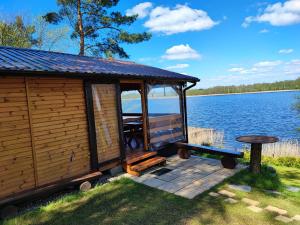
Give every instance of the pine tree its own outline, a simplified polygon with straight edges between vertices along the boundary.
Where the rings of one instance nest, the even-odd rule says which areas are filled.
[[[30,48],[34,45],[35,45],[36,41],[33,37],[33,35],[35,31],[35,27],[32,25],[25,25],[22,18],[23,17],[17,16],[14,22],[8,23],[4,22],[4,21],[0,22],[0,45],[4,46],[21,47],[26,48]]]
[[[129,26],[135,22],[137,18],[137,15],[129,16],[124,15],[120,12],[111,10],[111,8],[118,4],[119,0],[56,0],[59,7],[59,12],[49,12],[44,17],[49,23],[58,24],[67,20],[72,28],[71,38],[79,40],[79,55],[84,55],[88,52],[94,55],[110,57],[117,55],[121,58],[128,58],[129,56],[120,45],[123,43],[133,44],[145,41],[151,39],[151,34],[146,32],[138,33],[130,33],[124,29],[124,26]]]

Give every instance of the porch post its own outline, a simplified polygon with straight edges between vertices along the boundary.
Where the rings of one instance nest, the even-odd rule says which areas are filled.
[[[118,120],[119,136],[120,154],[121,161],[123,161],[124,160],[126,156],[125,151],[124,140],[123,125],[122,110],[121,97],[120,82],[117,82],[116,85],[116,98],[117,114]]]
[[[98,170],[98,156],[97,149],[96,132],[95,123],[93,103],[93,99],[91,83],[90,81],[84,81],[85,100],[86,104],[86,111],[88,126],[88,133],[89,145],[90,155],[91,171],[95,171]]]
[[[183,90],[183,94],[182,96],[183,100],[184,116],[184,122],[185,134],[185,138],[187,144],[188,142],[188,131],[187,116],[187,110],[186,95],[186,91]]]
[[[144,142],[144,149],[145,151],[149,150],[150,137],[149,134],[149,126],[148,109],[148,98],[147,83],[144,81],[142,84],[142,102],[143,120],[143,124]]]

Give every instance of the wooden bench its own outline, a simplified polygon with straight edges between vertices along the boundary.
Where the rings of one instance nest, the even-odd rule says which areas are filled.
[[[223,156],[221,160],[221,162],[224,168],[233,169],[236,167],[237,163],[236,158],[242,158],[244,154],[243,152],[240,152],[232,150],[218,148],[210,146],[206,146],[200,145],[179,142],[175,143],[175,145],[178,150],[178,153],[181,158],[188,158],[191,150],[194,151],[201,153],[206,153],[215,155],[219,155]]]

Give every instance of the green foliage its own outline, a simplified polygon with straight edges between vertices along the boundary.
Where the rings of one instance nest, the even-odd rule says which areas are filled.
[[[206,89],[192,89],[187,92],[187,95],[199,95],[220,94],[241,93],[250,92],[271,91],[281,90],[285,90],[300,89],[300,78],[298,78],[298,79],[290,81],[283,81],[272,83],[261,83],[250,85],[229,86],[219,86]],[[300,108],[300,102],[297,107]]]
[[[35,28],[35,31],[34,36],[36,40],[35,46],[37,49],[50,51],[53,50],[61,51],[62,45],[62,43],[57,50],[58,44],[63,42],[67,37],[69,31],[68,27],[50,28],[49,23],[42,17],[37,17],[34,24]]]
[[[59,7],[59,12],[49,12],[44,17],[47,22],[54,24],[58,24],[66,19],[70,24],[72,31],[71,38],[80,41],[80,55],[87,53],[98,56],[113,57],[115,54],[122,58],[128,58],[129,56],[121,46],[122,43],[132,44],[142,42],[150,39],[152,35],[146,32],[138,33],[130,33],[123,28],[131,25],[137,20],[137,15],[129,16],[124,15],[120,12],[111,10],[111,8],[118,4],[119,0],[56,0]]]
[[[297,168],[299,168],[300,170],[300,158],[294,157],[278,157],[262,156],[262,163],[271,165],[282,166]],[[245,152],[244,153],[244,157],[243,161],[245,162],[249,162],[250,158],[250,153],[251,152],[247,151]]]
[[[8,23],[4,22],[0,22],[0,45],[3,46],[21,47],[25,48],[29,48],[33,46],[36,42],[36,40],[34,40],[33,35],[35,31],[35,27],[32,25],[25,25],[22,18],[23,17],[17,16],[14,22]]]

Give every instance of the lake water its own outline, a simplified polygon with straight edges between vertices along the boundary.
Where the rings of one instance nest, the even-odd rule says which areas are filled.
[[[279,92],[265,93],[245,94],[233,95],[211,96],[204,96],[188,97],[188,103],[187,107],[188,113],[188,125],[190,126],[206,128],[213,128],[220,131],[223,131],[225,135],[225,147],[239,148],[243,145],[235,141],[236,136],[251,134],[270,135],[278,136],[281,139],[296,139],[300,140],[300,133],[297,129],[300,125],[300,115],[293,108],[293,106],[296,102],[296,97],[300,95],[300,91],[293,91],[291,92]]]
[[[234,141],[237,136],[252,134],[263,135],[271,135],[278,136],[281,140],[288,139],[295,139],[300,140],[300,133],[297,129],[300,125],[300,116],[297,111],[292,108],[296,102],[296,97],[300,95],[300,91],[292,91],[290,92],[278,92],[266,93],[244,94],[232,95],[210,96],[205,96],[187,97],[188,125],[191,126],[205,128],[212,128],[224,132],[225,147],[235,148],[239,148],[244,144]],[[173,113],[179,111],[178,101],[172,97],[167,99],[149,99],[149,112],[154,113]],[[133,99],[122,101],[123,112],[141,112],[141,100]]]

